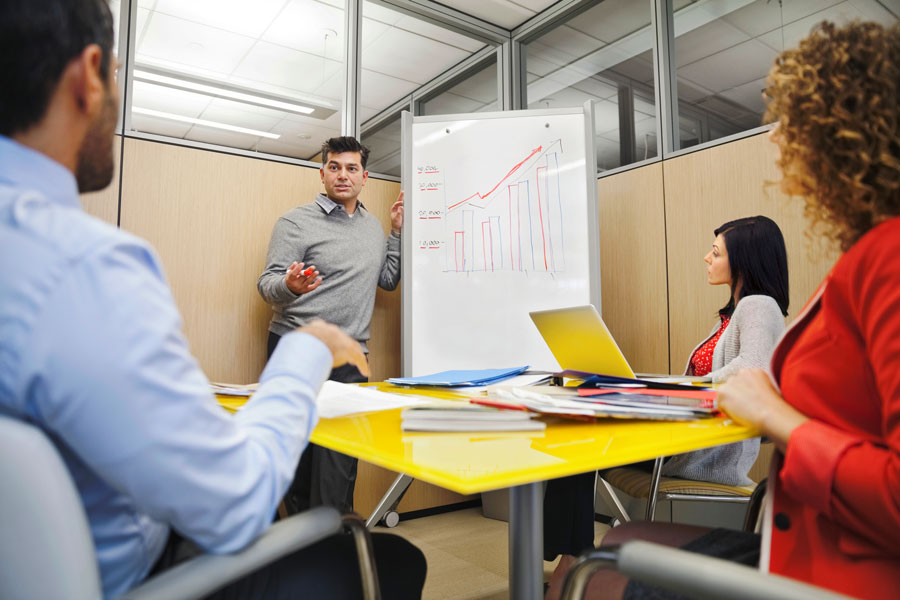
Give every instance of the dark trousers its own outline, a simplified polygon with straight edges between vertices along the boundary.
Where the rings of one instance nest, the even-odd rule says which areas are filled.
[[[296,598],[358,599],[363,596],[359,564],[353,538],[350,534],[338,534],[286,556],[213,593],[207,600],[292,600]],[[382,598],[420,599],[426,573],[426,559],[418,548],[398,536],[387,534],[372,534],[374,556]],[[201,553],[194,544],[172,531],[163,553],[150,574],[154,575]]]
[[[353,499],[358,463],[357,459],[311,443],[303,451],[292,483],[284,499],[285,505],[289,513],[293,514],[320,505],[336,507],[342,514],[353,511]],[[328,379],[344,383],[357,383],[369,381],[354,365],[343,365],[332,370]],[[270,332],[267,345],[268,357],[273,353],[281,336]]]
[[[594,497],[595,471],[547,481],[543,505],[544,523],[543,548],[544,560],[551,561],[561,554],[577,556],[586,550],[593,548],[594,532]],[[652,473],[654,461],[650,460],[626,466]]]

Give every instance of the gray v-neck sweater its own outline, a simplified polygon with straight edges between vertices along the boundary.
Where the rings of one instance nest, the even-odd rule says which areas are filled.
[[[727,327],[716,344],[712,358],[712,370],[710,374],[713,383],[722,382],[742,368],[768,368],[775,347],[785,329],[785,321],[777,302],[768,295],[751,295],[743,298],[737,304]],[[703,481],[707,481],[736,486],[744,486],[752,483],[747,474],[758,456],[760,440],[759,437],[674,456],[664,462],[661,475]],[[708,337],[699,344],[689,356],[693,356],[694,352],[718,331],[717,323]],[[684,374],[691,375],[690,358]]]
[[[396,289],[400,278],[400,237],[392,233],[386,237],[379,220],[368,212],[360,201],[352,217],[321,193],[315,202],[294,208],[280,217],[274,227],[264,269],[257,282],[259,294],[275,311],[268,330],[281,336],[317,317],[337,325],[346,333],[358,341],[366,353],[377,285],[387,290]],[[288,289],[285,280],[286,269],[295,261],[317,268],[323,280],[318,289],[298,296]]]

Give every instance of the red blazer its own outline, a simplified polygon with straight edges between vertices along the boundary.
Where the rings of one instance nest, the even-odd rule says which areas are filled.
[[[856,597],[875,598],[900,597],[900,218],[895,218],[871,230],[839,259],[826,281],[798,319],[784,335],[772,358],[772,372],[786,401],[811,419],[792,433],[784,456],[774,466],[773,503],[769,570]]]

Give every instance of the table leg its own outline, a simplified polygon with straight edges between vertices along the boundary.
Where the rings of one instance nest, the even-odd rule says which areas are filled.
[[[540,600],[543,596],[543,543],[542,484],[537,482],[510,488],[509,495],[510,508],[509,513],[509,586],[510,598],[518,600]]]
[[[396,478],[370,516],[366,521],[366,528],[371,530],[379,523],[386,513],[392,509],[394,505],[402,496],[413,481],[413,477],[400,473]]]

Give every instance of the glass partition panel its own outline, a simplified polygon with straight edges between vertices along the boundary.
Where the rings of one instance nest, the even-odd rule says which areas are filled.
[[[342,0],[258,0],[252,3],[241,0],[138,0],[130,129],[178,138],[305,159],[315,156],[323,139],[340,134],[340,112],[343,87],[344,10]]]
[[[496,55],[492,55],[487,61],[478,65],[473,72],[467,74],[460,80],[425,100],[421,104],[422,115],[434,115],[498,111],[500,107],[498,96],[498,73]]]
[[[766,76],[777,55],[783,48],[796,46],[815,24],[825,20],[844,23],[853,19],[872,20],[888,24],[896,21],[900,6],[876,0],[795,0],[784,2],[765,0],[694,0],[675,7],[674,20],[679,126],[679,141],[677,150],[742,132],[760,126],[765,107],[762,97]]]
[[[374,132],[366,128],[366,121],[401,100],[484,47],[485,43],[442,27],[371,2],[364,2],[361,44],[360,114],[362,138],[371,151],[368,168],[371,172],[400,176],[400,130],[399,117],[385,126],[379,125]]]
[[[401,173],[401,119],[399,113],[395,118],[376,129],[370,131],[362,130],[361,141],[370,151],[367,168],[372,174],[382,174],[400,177]]]
[[[589,100],[595,103],[595,146],[598,170],[603,171],[657,156],[657,114],[653,64],[655,36],[651,23],[652,3],[648,0],[603,0],[527,44],[525,62],[527,74],[526,103],[528,108],[548,108],[581,106]]]

